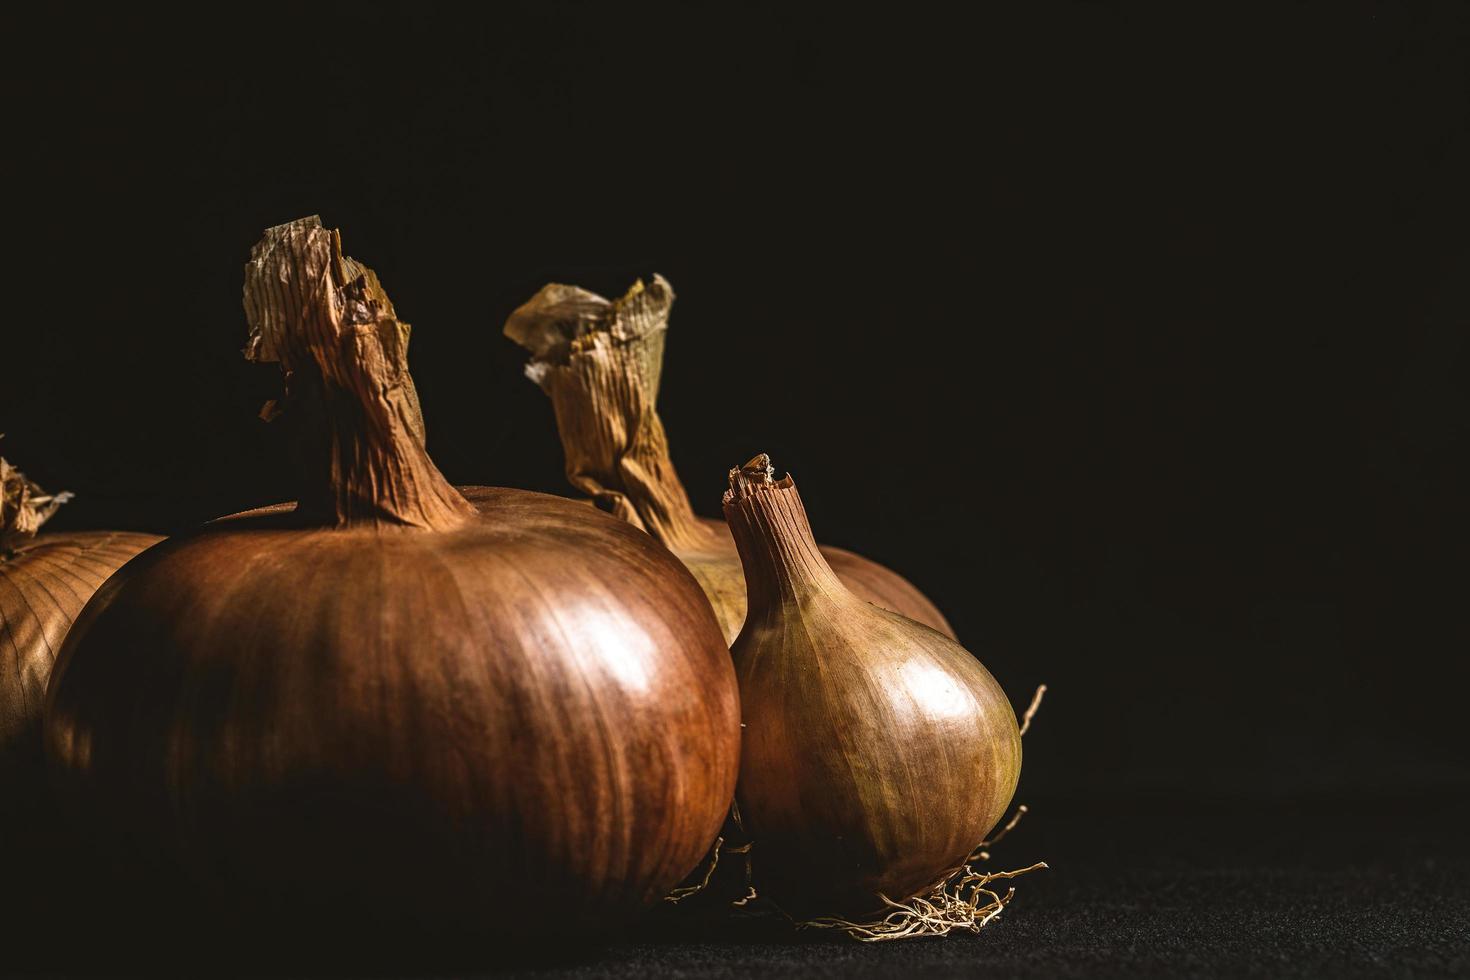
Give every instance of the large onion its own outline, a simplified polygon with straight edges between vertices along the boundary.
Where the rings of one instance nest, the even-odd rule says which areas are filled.
[[[794,915],[865,915],[931,889],[957,869],[1003,815],[1017,784],[1021,762],[1020,738],[1014,713],[1001,687],[972,655],[935,630],[862,601],[840,581],[816,545],[791,477],[774,482],[766,456],[732,472],[724,510],[744,565],[750,603],[749,617],[731,650],[741,690],[744,732],[737,801],[742,828],[754,843],[751,855],[756,889]]]
[[[129,868],[179,869],[235,908],[282,923],[347,922],[379,929],[511,930],[613,923],[661,896],[697,863],[715,835],[732,794],[738,754],[738,696],[720,630],[697,584],[673,556],[624,522],[562,498],[514,490],[450,487],[425,453],[406,366],[407,325],[397,320],[371,273],[342,256],[339,237],[312,218],[269,229],[247,265],[245,297],[252,360],[281,363],[287,382],[285,417],[301,428],[304,468],[299,502],[230,517],[164,544],[111,580],[87,608],[64,648],[49,691],[45,742],[65,799]]]
[[[668,281],[657,275],[647,287],[640,280],[617,302],[577,287],[550,283],[510,315],[503,332],[533,355],[526,372],[551,398],[563,447],[568,480],[602,508],[646,530],[681,558],[707,593],[729,641],[737,635],[745,617],[744,575],[725,523],[697,517],[670,458],[665,431],[656,410],[665,336],[674,295]],[[822,546],[823,555],[840,578],[860,598],[915,619],[953,637],[953,632],[940,611],[913,585],[893,571],[847,550]]]

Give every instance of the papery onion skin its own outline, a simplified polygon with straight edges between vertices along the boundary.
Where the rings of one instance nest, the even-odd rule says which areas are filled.
[[[48,494],[5,460],[0,458],[0,866],[15,876],[20,861],[36,856],[39,835],[49,829],[48,795],[42,762],[41,720],[46,688],[56,656],[70,627],[92,594],[116,570],[140,552],[161,540],[158,536],[133,532],[89,531],[36,534],[71,493]]]
[[[119,821],[111,830],[155,866],[181,865],[212,893],[245,897],[261,907],[353,909],[355,915],[428,916],[416,927],[522,925],[550,903],[566,923],[630,914],[660,897],[698,862],[717,830],[734,782],[738,713],[727,655],[702,596],[678,562],[627,525],[558,497],[479,487],[466,493],[486,520],[448,533],[293,528],[289,511],[229,518],[162,546],[115,578],[79,621],[56,669],[47,735],[60,787],[75,810]]]
[[[637,281],[624,297],[612,302],[581,288],[551,283],[510,315],[503,332],[533,355],[526,372],[551,398],[564,451],[567,478],[599,507],[646,530],[682,559],[703,587],[730,642],[737,636],[746,614],[744,574],[725,522],[697,517],[670,458],[666,434],[655,407],[662,368],[664,340],[674,295],[668,281],[657,275],[647,286]],[[906,615],[951,636],[955,634],[943,615],[918,589],[894,571],[849,551],[823,546],[823,553],[840,578],[862,599]]]
[[[951,639],[921,624],[861,601],[840,581],[816,547],[795,487],[789,479],[731,490],[724,508],[744,562],[752,611],[731,650],[741,690],[744,729],[737,801],[742,826],[752,842],[756,889],[796,917],[869,915],[883,909],[882,895],[897,902],[924,891],[957,868],[1004,814],[1020,777],[1021,745],[1015,715],[1002,689],[978,661]]]
[[[47,696],[46,745],[61,798],[124,869],[170,882],[187,881],[253,924],[332,924],[376,933],[512,933],[609,927],[661,897],[704,856],[728,805],[738,764],[738,697],[722,636],[701,590],[678,561],[636,529],[575,502],[520,490],[450,487],[426,456],[403,360],[407,333],[330,240],[314,220],[270,230],[266,237],[303,253],[280,272],[287,295],[326,296],[323,307],[249,350],[289,359],[289,409],[328,430],[305,442],[331,464],[310,468],[301,503],[228,517],[163,545],[115,576],[87,607],[64,647]],[[269,322],[290,303],[262,311],[246,290],[252,323]]]
[[[34,848],[23,824],[42,811],[49,792],[43,770],[41,727],[46,688],[59,649],[84,604],[113,572],[163,538],[138,532],[98,532],[44,533],[0,560],[0,853]],[[0,863],[13,870],[15,861],[6,856]]]

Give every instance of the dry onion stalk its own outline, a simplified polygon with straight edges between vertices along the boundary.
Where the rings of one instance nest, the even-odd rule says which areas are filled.
[[[656,275],[650,283],[637,282],[615,302],[578,287],[550,283],[509,316],[503,332],[532,354],[526,372],[550,397],[564,451],[567,479],[601,508],[645,530],[680,557],[705,590],[730,642],[736,637],[745,618],[744,576],[725,522],[697,517],[671,460],[665,430],[656,409],[665,340],[674,293],[666,279]],[[844,549],[822,546],[820,551],[840,579],[859,597],[953,636],[952,629],[937,608],[906,579],[878,564]]]
[[[1020,776],[1021,748],[1017,721],[1001,688],[978,661],[948,636],[860,600],[837,578],[816,545],[791,477],[777,481],[765,455],[731,472],[724,509],[744,566],[751,609],[731,652],[740,684],[744,727],[740,777],[736,791],[739,826],[754,844],[752,859],[758,892],[797,920],[854,925],[877,913],[898,915],[908,935],[980,910],[990,879],[970,871],[951,877],[972,859],[974,845],[1002,818]],[[895,910],[891,896],[920,896],[921,904]]]
[[[315,943],[340,928],[367,938],[605,927],[657,900],[698,863],[718,829],[733,789],[738,753],[738,697],[723,636],[701,590],[675,557],[626,523],[564,498],[509,489],[451,486],[429,458],[407,363],[408,332],[371,272],[342,254],[339,235],[312,218],[268,229],[246,268],[247,357],[282,366],[287,399],[266,413],[295,428],[301,465],[298,501],[224,518],[153,550],[100,592],[66,642],[49,692],[45,742],[63,798],[112,859],[139,882],[157,881],[170,908],[202,887],[229,914],[266,929],[306,929]]]

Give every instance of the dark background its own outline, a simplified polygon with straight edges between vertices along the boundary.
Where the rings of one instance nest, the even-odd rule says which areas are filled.
[[[346,251],[376,269],[414,334],[412,358],[436,461],[451,479],[568,493],[549,406],[499,329],[512,309],[552,279],[616,295],[636,277],[661,271],[677,289],[660,407],[697,510],[714,516],[726,468],[764,450],[796,475],[819,536],[900,569],[936,601],[1021,708],[1040,681],[1052,689],[1033,734],[1021,794],[1041,815],[1008,846],[1015,863],[1071,857],[1105,894],[1098,855],[1157,869],[1226,866],[1248,851],[1261,868],[1292,865],[1295,839],[1349,860],[1463,802],[1470,780],[1462,706],[1470,681],[1466,344],[1470,313],[1470,7],[1439,5],[1022,5],[1027,13],[954,16],[910,4],[865,14],[843,6],[528,3],[410,10],[359,4],[238,8],[219,21],[131,9],[12,14],[6,33],[8,308],[0,365],[0,451],[45,486],[79,494],[51,526],[177,530],[293,492],[277,436],[254,416],[279,380],[242,360],[241,267],[263,227],[314,212],[342,230]],[[1031,929],[1089,897],[1055,883],[1031,885]],[[1435,842],[1403,859],[1436,861]]]

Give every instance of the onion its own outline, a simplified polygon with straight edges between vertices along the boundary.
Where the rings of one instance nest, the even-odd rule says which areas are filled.
[[[615,303],[578,287],[550,283],[510,315],[503,332],[533,355],[526,372],[551,398],[563,447],[568,480],[600,508],[643,528],[681,558],[709,597],[729,642],[738,634],[745,617],[744,577],[725,523],[697,517],[671,461],[664,429],[655,408],[666,332],[674,294],[667,280],[657,275],[647,287],[640,281]],[[846,585],[861,598],[914,619],[953,637],[953,632],[940,611],[909,582],[887,568],[846,550],[824,546],[821,553]]]
[[[731,649],[741,692],[744,733],[736,799],[741,827],[753,842],[752,861],[756,889],[794,916],[870,914],[893,902],[929,891],[959,867],[1005,812],[1020,777],[1021,747],[1016,718],[1002,689],[979,662],[951,639],[919,623],[864,602],[842,583],[816,545],[792,478],[773,481],[768,458],[761,456],[732,473],[723,508],[744,565],[750,607],[747,621]]]
[[[281,364],[286,380],[285,416],[300,428],[303,465],[299,501],[225,518],[155,549],[111,580],[88,607],[64,648],[49,691],[45,735],[61,796],[126,870],[182,871],[218,899],[276,926],[365,923],[456,933],[612,924],[659,898],[703,857],[729,805],[739,757],[738,692],[718,625],[696,583],[672,555],[627,524],[562,498],[516,490],[451,487],[426,455],[406,365],[407,332],[369,272],[342,256],[339,237],[311,217],[267,230],[246,268],[247,358]]]
[[[44,820],[46,791],[41,750],[41,720],[46,687],[57,651],[84,604],[110,574],[137,554],[162,539],[148,534],[104,531],[36,534],[42,526],[72,494],[48,494],[0,457],[0,864],[13,874],[22,851],[34,851],[38,820]]]

